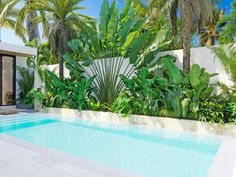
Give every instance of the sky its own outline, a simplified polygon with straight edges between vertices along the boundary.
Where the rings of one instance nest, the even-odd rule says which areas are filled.
[[[87,9],[83,11],[81,11],[81,13],[98,18],[102,1],[103,0],[85,0],[79,5],[86,7]],[[24,45],[20,38],[15,35],[14,31],[5,29],[2,29],[1,34],[2,38],[2,42],[3,42],[20,45]],[[219,4],[219,5],[221,9],[225,9],[226,13],[229,13],[231,8],[230,9],[230,5],[233,0],[221,0],[221,4]],[[117,0],[118,3],[117,4],[120,10],[121,9],[122,9],[124,5],[124,0]],[[110,4],[113,0],[109,0]],[[21,6],[21,4],[18,5]]]

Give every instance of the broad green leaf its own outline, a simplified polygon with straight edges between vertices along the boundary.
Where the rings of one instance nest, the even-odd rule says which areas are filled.
[[[125,43],[127,36],[129,33],[131,29],[131,28],[135,22],[136,21],[132,18],[128,18],[123,24],[120,28],[119,31],[120,40],[121,44]]]
[[[136,31],[129,33],[123,46],[122,45],[122,50],[127,50],[127,48],[131,45],[135,38],[138,32]]]
[[[166,72],[170,78],[173,83],[179,85],[181,84],[184,78],[182,73],[181,72],[173,62],[174,61],[174,57],[169,55],[167,56],[165,56],[161,58],[161,62],[164,64],[166,71]]]
[[[105,38],[107,31],[107,27],[109,15],[109,5],[108,0],[103,0],[102,3],[102,5],[100,11],[99,27],[99,33],[100,33],[99,37],[101,40],[105,40]]]
[[[190,99],[189,98],[185,98],[184,101],[183,99],[181,103],[182,107],[182,117],[186,117],[188,112],[189,102],[190,104]]]
[[[210,80],[210,76],[209,73],[205,72],[201,75],[200,79],[200,83],[206,85],[208,85]]]
[[[116,1],[114,1],[111,8],[110,12],[110,16],[107,29],[107,35],[106,37],[108,42],[115,42],[115,33],[117,32],[117,28],[118,18],[119,11],[116,7]]]
[[[194,64],[191,69],[189,73],[190,78],[190,82],[193,88],[197,87],[200,83],[201,69],[199,65],[195,64]]]
[[[202,92],[200,95],[201,98],[207,98],[213,93],[214,89],[214,87],[212,86],[208,88],[203,91]]]
[[[130,62],[133,63],[137,62],[138,56],[141,49],[144,45],[147,39],[150,38],[150,37],[152,33],[152,31],[150,30],[145,32],[144,31],[143,35],[142,35],[134,40],[135,41],[131,44],[130,51]]]
[[[199,109],[199,101],[191,101],[189,105],[190,110],[194,113],[196,113]]]
[[[123,23],[125,19],[125,17],[126,19],[130,11],[131,7],[131,5],[132,1],[130,0],[127,1],[129,2],[126,2],[126,5],[123,9],[120,15],[120,23]]]

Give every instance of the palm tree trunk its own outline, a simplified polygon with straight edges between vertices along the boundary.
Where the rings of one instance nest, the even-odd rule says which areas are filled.
[[[192,30],[193,32],[192,23],[192,12],[190,8],[188,7],[189,5],[187,1],[181,0],[180,3],[181,15],[182,21],[183,45],[183,72],[187,74],[190,70],[190,58],[191,56],[190,47],[192,39]]]
[[[39,34],[39,30],[38,23],[37,25],[34,21],[37,16],[37,13],[35,11],[31,11],[27,16],[26,22],[28,35],[29,35],[29,41],[32,41],[37,38],[40,38]]]
[[[59,50],[58,56],[59,54],[59,77],[62,81],[64,77],[64,60],[63,56],[64,52],[60,51]]]
[[[183,69],[184,73],[185,73],[187,74],[190,70],[190,59],[191,55],[190,52],[190,45],[189,40],[185,39],[187,37],[184,37],[183,46]]]

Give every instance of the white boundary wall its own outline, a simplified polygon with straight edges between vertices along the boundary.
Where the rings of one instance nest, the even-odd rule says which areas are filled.
[[[191,64],[199,64],[201,67],[206,68],[207,72],[212,73],[218,73],[218,75],[212,78],[211,79],[211,83],[213,84],[217,82],[221,82],[229,86],[232,86],[233,84],[229,75],[225,72],[224,67],[220,61],[210,49],[205,47],[201,47],[197,48],[192,48],[191,51]],[[175,50],[171,51],[163,52],[157,55],[162,56],[169,54],[175,56],[177,59],[176,64],[179,68],[183,68],[182,67],[183,60],[182,62],[183,54],[183,50]],[[58,64],[54,65],[48,65],[47,67],[50,71],[54,71],[57,75],[59,72],[59,68]],[[65,77],[69,77],[69,72],[65,67],[64,73]],[[38,88],[43,86],[41,84],[39,80],[39,83],[36,83],[37,87]],[[127,64],[128,59],[123,65],[124,69],[128,63]]]

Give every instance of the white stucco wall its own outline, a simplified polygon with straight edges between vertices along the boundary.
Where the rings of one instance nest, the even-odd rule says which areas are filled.
[[[225,72],[224,67],[220,61],[210,49],[205,47],[201,47],[199,48],[192,48],[191,51],[191,64],[198,64],[202,67],[207,69],[205,70],[210,73],[218,73],[218,75],[214,77],[211,78],[211,83],[213,84],[217,82],[221,82],[229,86],[233,85],[233,83],[231,80],[230,75]],[[180,68],[182,69],[182,65],[183,61],[182,62],[183,54],[183,50],[175,50],[171,51],[163,52],[157,55],[161,56],[169,54],[174,56],[177,58],[176,65]],[[59,66],[57,65],[48,65],[50,66],[46,66],[50,71],[54,71],[57,75],[59,72]],[[65,67],[64,73],[65,77],[69,77],[69,72]],[[36,88],[42,87],[42,84],[43,83],[39,82],[35,85],[39,86]],[[127,62],[128,60],[125,61],[123,65],[123,69],[127,66]]]
[[[127,65],[129,70],[132,66],[132,64],[130,64],[128,59],[125,59],[122,64],[121,71],[120,69],[120,74],[124,72],[125,72],[125,70],[127,69]],[[47,69],[51,71],[52,71],[58,75],[59,75],[59,65],[57,64],[53,64],[55,65],[50,65],[46,66]],[[90,76],[93,75],[91,70],[90,67],[85,67],[85,70],[86,74]],[[65,66],[64,68],[64,75],[65,77],[69,77],[69,71]],[[100,62],[101,65],[101,62],[99,61],[103,60],[108,60],[106,59],[101,59],[99,60],[95,60],[96,63],[99,63]],[[118,60],[120,59],[119,57]]]

